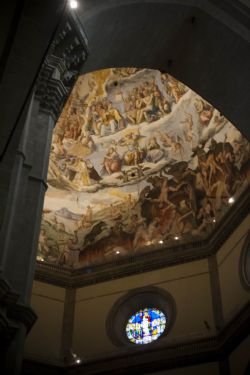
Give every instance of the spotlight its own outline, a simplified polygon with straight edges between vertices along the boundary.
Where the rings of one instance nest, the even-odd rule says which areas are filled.
[[[163,244],[165,242],[163,240],[159,240],[159,244]]]
[[[177,236],[174,237],[175,240],[179,240],[179,237]]]
[[[79,359],[76,359],[76,363],[79,364],[81,363],[81,359],[77,358]]]
[[[229,204],[233,204],[235,201],[234,197],[230,197],[228,200],[228,202]]]
[[[119,252],[117,249],[116,254],[120,254],[120,250]]]
[[[70,6],[72,9],[76,9],[78,6],[78,2],[75,0],[70,0],[69,2]]]
[[[214,219],[213,217],[212,222],[215,223],[216,221],[215,217]]]

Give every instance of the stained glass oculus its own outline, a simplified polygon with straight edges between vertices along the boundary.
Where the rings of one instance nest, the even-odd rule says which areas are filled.
[[[167,318],[165,314],[159,310],[155,308],[144,308],[133,315],[128,321],[126,328],[126,333],[128,338],[132,343],[139,344],[147,344],[152,342],[158,339],[162,335],[166,328]]]

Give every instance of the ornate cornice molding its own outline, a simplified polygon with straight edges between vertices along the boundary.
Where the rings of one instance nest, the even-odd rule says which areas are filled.
[[[36,280],[53,284],[64,287],[81,287],[132,275],[193,261],[204,259],[216,253],[236,228],[250,212],[250,190],[246,190],[229,211],[222,219],[209,237],[202,240],[184,244],[177,245],[167,248],[156,249],[149,253],[128,257],[101,265],[76,270],[60,266],[46,264],[42,262],[37,262],[35,277]]]
[[[42,67],[36,84],[35,97],[40,102],[39,111],[51,115],[54,120],[56,121],[60,114],[67,98],[78,76],[80,70],[87,58],[88,54],[87,43],[87,39],[81,25],[74,14],[68,11],[64,16],[60,24],[55,37],[50,47]]]

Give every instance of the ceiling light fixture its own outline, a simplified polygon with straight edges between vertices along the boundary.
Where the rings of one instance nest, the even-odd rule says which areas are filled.
[[[116,254],[120,254],[120,250],[119,252],[117,249]]]
[[[230,197],[228,200],[228,202],[229,204],[233,204],[235,201],[234,197]]]
[[[179,237],[177,236],[174,237],[175,240],[179,240]]]
[[[165,242],[163,240],[159,240],[159,244],[163,244]]]
[[[81,363],[81,359],[77,358],[79,359],[76,359],[76,363],[79,364]]]
[[[71,5],[69,6],[73,9],[76,9],[78,6],[78,2],[75,0],[70,0],[69,4]]]

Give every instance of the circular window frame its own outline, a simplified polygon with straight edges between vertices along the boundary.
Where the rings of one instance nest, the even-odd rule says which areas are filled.
[[[239,265],[239,271],[241,283],[244,289],[248,291],[250,291],[250,279],[248,279],[246,272],[246,258],[248,253],[250,253],[250,230],[249,230],[245,239],[244,243],[242,247]]]
[[[146,288],[140,288],[129,292],[117,300],[111,309],[106,320],[106,331],[109,338],[115,346],[142,347],[150,345],[154,345],[160,342],[164,342],[168,337],[168,335],[172,328],[175,322],[177,313],[176,306],[174,299],[170,293],[158,287],[148,287]],[[167,321],[165,330],[158,339],[146,344],[136,344],[131,342],[127,336],[126,332],[126,328],[128,321],[135,313],[144,308],[154,308],[160,310],[166,317]]]

